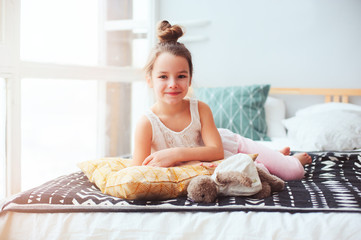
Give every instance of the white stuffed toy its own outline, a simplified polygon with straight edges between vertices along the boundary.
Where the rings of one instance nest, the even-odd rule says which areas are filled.
[[[261,190],[262,186],[261,181],[258,174],[256,166],[254,162],[250,156],[246,154],[239,153],[228,158],[219,164],[211,177],[218,187],[218,194],[226,196],[250,196],[255,194]],[[225,183],[219,181],[219,176],[225,173],[227,173],[229,180]],[[238,178],[238,181],[231,181],[235,178]]]
[[[282,191],[284,188],[284,181],[260,167],[256,167],[251,157],[245,154],[237,154],[225,160],[217,166],[212,176],[208,176],[202,175],[192,179],[189,184],[187,189],[189,198],[195,202],[201,202],[210,203],[216,200],[218,195],[233,196],[249,196],[260,199],[270,196],[275,191]]]

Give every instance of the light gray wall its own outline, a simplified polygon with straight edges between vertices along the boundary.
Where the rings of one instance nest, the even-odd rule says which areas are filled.
[[[269,83],[275,87],[361,88],[361,1],[356,0],[224,0],[159,0],[160,7],[159,18],[168,20],[172,23],[182,22],[192,20],[209,20],[209,24],[201,27],[188,27],[186,36],[205,36],[207,40],[196,42],[186,42],[186,46],[190,49],[193,55],[195,71],[193,83],[197,86],[225,86]]]

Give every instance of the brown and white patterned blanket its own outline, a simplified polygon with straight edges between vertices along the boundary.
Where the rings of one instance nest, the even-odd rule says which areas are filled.
[[[57,178],[40,186],[13,196],[0,207],[0,214],[8,211],[27,212],[130,212],[196,211],[259,211],[296,212],[350,212],[361,213],[361,151],[352,151],[348,152],[316,152],[310,153],[314,162],[305,168],[306,172],[304,179],[297,181],[290,181],[286,183],[285,191],[274,194],[268,198],[259,200],[247,197],[220,197],[215,203],[207,204],[194,203],[185,197],[160,201],[133,200],[129,201],[103,194],[96,186],[92,184],[82,172],[77,172]]]

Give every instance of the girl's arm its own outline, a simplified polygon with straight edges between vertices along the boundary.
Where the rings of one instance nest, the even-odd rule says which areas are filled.
[[[143,165],[156,166],[167,167],[176,165],[184,162],[193,161],[210,161],[219,160],[224,158],[224,153],[221,138],[217,129],[214,122],[213,116],[211,110],[208,105],[204,103],[199,101],[198,106],[200,116],[201,126],[202,126],[201,131],[202,138],[205,146],[192,148],[182,147],[165,149],[154,153],[145,158]]]
[[[149,156],[151,152],[152,132],[152,127],[150,122],[146,116],[142,116],[136,125],[134,142],[133,163],[134,166],[141,166],[145,158]]]
[[[213,161],[223,159],[224,155],[223,146],[220,135],[216,127],[211,109],[207,104],[201,101],[198,101],[198,108],[200,117],[201,125],[201,134],[205,147],[190,148],[184,151],[182,155],[184,161],[190,161],[194,160],[203,161]]]

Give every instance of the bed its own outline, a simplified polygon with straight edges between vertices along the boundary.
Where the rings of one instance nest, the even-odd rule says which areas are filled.
[[[33,189],[12,196],[0,205],[0,239],[7,239],[359,239],[361,235],[361,145],[357,127],[361,116],[361,106],[351,105],[347,109],[337,104],[325,105],[316,104],[310,108],[300,110],[294,117],[286,118],[284,103],[277,98],[281,94],[297,94],[326,95],[326,101],[340,102],[349,100],[349,96],[361,96],[361,90],[321,89],[280,89],[274,88],[269,91],[269,85],[267,90],[262,91],[264,96],[262,106],[264,113],[257,111],[261,116],[268,126],[264,138],[258,133],[245,133],[260,136],[260,142],[276,148],[286,139],[292,142],[295,150],[306,150],[312,156],[313,162],[305,167],[305,178],[298,181],[288,181],[284,190],[265,199],[259,200],[247,197],[220,197],[217,202],[209,204],[200,204],[192,202],[185,196],[164,200],[126,200],[104,194],[94,185],[82,171],[62,176]],[[320,125],[315,126],[316,130],[308,131],[309,135],[302,135],[301,127],[313,128],[309,125],[303,127],[301,123],[310,118],[321,122],[339,115],[352,116],[352,131],[348,132],[348,125],[343,129],[338,129],[344,134],[327,135],[326,139],[312,137]],[[342,135],[355,138],[346,145],[341,144],[349,139],[342,139]],[[299,138],[315,142],[309,145],[300,143]],[[216,98],[219,105],[217,94],[206,89],[207,94]],[[339,96],[341,92],[344,100],[337,97],[331,99],[330,95]],[[328,144],[327,139],[331,139],[337,146]],[[248,99],[251,97],[243,92],[242,95]],[[224,113],[219,112],[218,117],[224,117]],[[325,144],[316,144],[324,140]],[[258,121],[253,118],[253,124]]]

